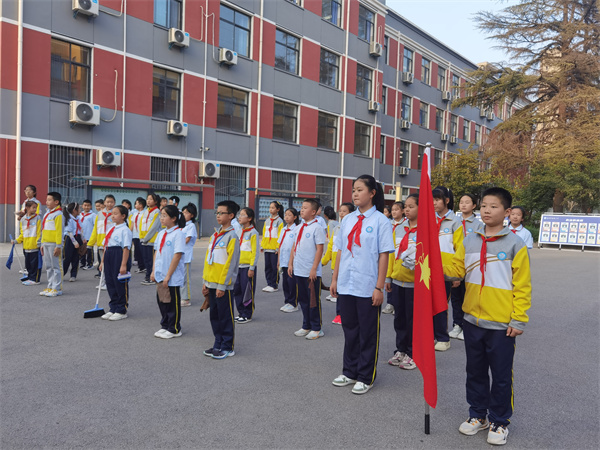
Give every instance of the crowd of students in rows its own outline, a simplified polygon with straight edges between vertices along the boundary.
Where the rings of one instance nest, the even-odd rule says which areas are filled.
[[[379,353],[379,322],[385,295],[389,304],[382,311],[395,314],[396,349],[388,364],[407,370],[416,368],[412,355],[414,294],[414,274],[418,224],[419,194],[412,194],[403,202],[395,202],[384,215],[383,190],[373,177],[364,174],[353,182],[352,203],[343,203],[336,212],[331,208],[325,208],[326,221],[320,216],[321,204],[315,199],[304,199],[300,212],[272,201],[260,238],[254,210],[229,201],[218,202],[215,214],[219,226],[208,242],[202,277],[203,310],[208,308],[215,342],[203,354],[216,360],[235,356],[235,325],[251,322],[255,312],[256,271],[260,252],[264,253],[265,292],[277,292],[281,280],[284,300],[281,312],[302,311],[302,326],[293,335],[311,340],[323,337],[321,304],[322,266],[330,262],[333,270],[328,299],[337,303],[334,323],[342,325],[344,334],[343,373],[333,380],[334,386],[352,385],[353,394],[366,394],[374,384]],[[458,429],[469,436],[489,427],[488,443],[505,444],[512,410],[512,363],[515,337],[523,332],[531,297],[528,248],[532,246],[531,236],[522,225],[524,209],[511,206],[512,198],[506,189],[490,188],[482,194],[481,221],[473,215],[478,203],[473,195],[465,194],[459,199],[460,217],[453,213],[454,201],[452,192],[441,186],[433,190],[441,254],[445,272],[447,297],[452,299],[453,327],[449,334],[447,310],[433,317],[435,351],[449,350],[451,338],[464,339],[467,356],[467,400],[471,406],[468,419]],[[62,273],[71,269],[71,281],[75,280],[79,263],[86,269],[92,268],[92,246],[98,246],[100,289],[105,285],[110,297],[110,310],[101,318],[113,321],[127,318],[132,247],[145,285],[156,285],[156,295],[161,315],[161,327],[154,335],[165,340],[181,336],[181,307],[190,305],[191,291],[190,265],[197,234],[195,222],[198,209],[191,203],[179,210],[176,196],[160,207],[161,199],[155,193],[135,200],[133,213],[126,203],[116,206],[112,194],[96,203],[97,214],[91,213],[91,202],[71,203],[62,211],[60,193],[47,193],[46,214],[41,218],[33,187],[28,185],[17,242],[23,242],[28,274],[24,284],[39,284],[40,270],[36,252],[40,249],[48,277],[48,287],[39,294],[51,297],[62,295]],[[59,267],[64,245],[64,267]],[[490,390],[489,369],[493,378]]]

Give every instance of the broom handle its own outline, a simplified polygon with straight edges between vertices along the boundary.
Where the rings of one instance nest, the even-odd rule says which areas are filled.
[[[95,308],[97,308],[99,303],[99,300],[101,292],[102,283],[104,279],[104,265],[101,272],[101,274],[100,281],[98,286],[98,290]]]

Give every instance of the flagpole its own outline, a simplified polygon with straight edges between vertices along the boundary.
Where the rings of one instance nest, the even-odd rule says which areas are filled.
[[[429,436],[430,433],[430,406],[424,398],[425,409],[424,422],[424,433]],[[430,179],[431,162],[430,164],[431,150],[431,143],[427,141],[426,146],[426,152],[428,156],[427,159],[427,166],[426,170]]]
[[[426,401],[424,402],[425,404],[424,429],[425,434],[428,435],[430,434],[430,408]]]

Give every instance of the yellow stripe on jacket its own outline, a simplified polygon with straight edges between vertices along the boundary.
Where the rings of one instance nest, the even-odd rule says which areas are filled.
[[[43,224],[43,228],[41,232],[41,243],[55,243],[58,247],[62,247],[63,237],[63,215],[62,210],[56,210],[49,213],[45,216],[46,220],[45,221],[42,219]]]
[[[38,249],[41,238],[41,228],[42,218],[38,215],[30,220],[29,227],[27,227],[27,218],[25,215],[19,222],[20,233],[16,240],[17,243],[23,243],[23,249],[25,252]]]
[[[249,266],[251,270],[255,270],[257,265],[258,257],[258,247],[257,249],[258,234],[254,228],[250,232],[246,232],[243,237],[244,239],[240,246],[240,257],[239,266]]]
[[[261,248],[264,250],[278,250],[278,236],[284,225],[280,217],[278,217],[273,220],[273,226],[269,234],[269,230],[271,227],[271,218],[266,219],[263,226],[263,236],[261,242]]]
[[[222,248],[219,244],[212,250],[213,262],[209,265],[209,258],[213,244],[214,236],[210,240],[205,259],[203,277],[204,283],[214,283],[221,286],[232,287],[239,265],[239,246],[236,234],[232,231],[228,237],[229,241]]]
[[[338,250],[334,243],[334,239],[336,234],[340,229],[339,225],[334,227],[329,236],[330,236],[326,250],[322,258],[321,263],[324,266],[331,261],[331,269],[334,270],[336,266],[336,262]]]

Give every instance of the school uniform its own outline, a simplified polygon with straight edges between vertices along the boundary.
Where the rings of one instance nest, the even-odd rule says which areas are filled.
[[[513,362],[516,338],[506,337],[507,327],[523,330],[528,322],[527,310],[531,307],[531,280],[529,256],[525,243],[506,227],[495,236],[487,238],[484,233],[476,232],[469,234],[459,246],[455,255],[449,264],[444,263],[444,273],[452,277],[464,278],[466,283],[465,301],[463,305],[467,379],[466,387],[467,401],[470,406],[469,417],[485,418],[487,414],[490,422],[504,426],[508,426],[513,410]],[[492,380],[490,388],[490,370]],[[486,256],[482,261],[482,253]]]
[[[28,279],[37,283],[40,281],[41,273],[39,261],[40,256],[39,251],[41,236],[41,228],[42,218],[38,213],[31,216],[24,216],[20,219],[19,224],[20,233],[16,240],[17,243],[22,243],[24,256]]]
[[[193,259],[193,248],[197,239],[197,231],[196,224],[191,221],[187,221],[185,226],[182,231],[185,240],[190,239],[186,244],[183,258],[185,266],[185,272],[184,283],[182,287],[181,294],[182,300],[191,300],[191,284],[190,273],[191,263]]]
[[[288,275],[288,269],[291,252],[295,242],[298,227],[294,222],[290,225],[286,225],[282,230],[278,238],[279,254],[279,265],[282,276],[282,288],[284,296],[284,305],[289,304],[296,308],[298,305],[298,299],[295,278]]]
[[[232,292],[238,275],[239,255],[239,241],[233,227],[229,226],[228,228],[217,231],[211,236],[206,254],[203,273],[203,283],[209,290],[210,317],[211,325],[215,339],[213,349],[227,352],[234,350],[234,336],[233,297]],[[216,290],[221,290],[225,292],[224,296],[216,298]]]
[[[63,241],[63,215],[61,206],[57,207],[47,212],[42,219],[41,242],[41,246],[43,250],[43,260],[46,268],[48,284],[46,289],[62,292],[62,266],[61,268]],[[62,251],[58,256],[54,256],[54,252],[57,247]]]
[[[295,241],[294,247],[293,272],[296,282],[298,299],[303,315],[303,322],[302,329],[309,330],[317,332],[321,330],[322,322],[321,299],[320,301],[322,266],[319,259],[316,272],[317,277],[313,284],[314,295],[316,300],[316,305],[311,306],[311,296],[309,276],[313,266],[318,246],[326,244],[326,238],[324,228],[319,225],[317,219],[313,219],[312,221],[303,223],[299,228]]]
[[[130,229],[132,232],[132,242],[133,258],[137,263],[138,269],[144,271],[145,267],[141,248],[140,237],[140,222],[143,211],[135,210],[130,216]]]
[[[72,215],[70,215],[68,222],[64,227],[64,250],[63,273],[66,277],[70,266],[71,270],[70,276],[73,278],[77,277],[79,258],[78,248],[75,247],[75,243],[79,246],[83,245],[81,234],[82,230],[81,225],[78,219]]]
[[[337,227],[339,226],[339,222],[335,220],[330,220],[327,222],[326,229],[326,236],[329,240],[331,238],[333,230]]]
[[[157,284],[162,283],[167,275],[172,260],[177,253],[182,254],[181,258],[168,283],[171,300],[169,303],[162,303],[157,292],[157,301],[161,314],[161,328],[166,330],[174,334],[178,334],[181,330],[180,322],[181,310],[181,303],[180,289],[184,282],[185,274],[185,266],[183,256],[185,253],[185,238],[180,228],[176,226],[162,230],[157,235],[153,245],[156,256],[154,262],[154,276]]]
[[[129,285],[128,281],[122,282],[118,280],[124,249],[131,249],[132,241],[132,232],[124,222],[111,228],[105,238],[104,247],[105,251],[103,260],[105,279],[107,290],[110,297],[109,307],[111,313],[126,314],[128,309],[129,293]],[[131,258],[127,259],[126,266],[128,273],[131,269]]]
[[[92,212],[87,212],[89,213],[82,212],[79,217],[79,220],[82,231],[81,234],[83,240],[87,242],[87,249],[85,255],[81,256],[80,260],[80,264],[81,268],[86,267],[92,267],[94,262],[94,256],[93,245],[89,245],[89,241],[92,233],[96,218],[96,214]]]
[[[252,319],[255,308],[256,274],[256,269],[259,255],[258,248],[258,233],[254,227],[243,228],[239,241],[240,253],[238,275],[235,282],[233,293],[239,317],[245,319]],[[245,294],[249,284],[250,285],[251,295],[251,301],[248,305],[244,305]],[[250,279],[247,273],[251,270],[254,271],[254,276]]]
[[[92,233],[88,242],[88,246],[92,247],[96,244],[97,248],[98,260],[101,261],[103,257],[105,236],[113,225],[112,216],[111,211],[104,209],[97,214],[94,223]],[[98,275],[100,275],[100,271],[98,268]]]
[[[150,208],[146,208],[142,213],[140,220],[140,236],[141,247],[144,265],[146,272],[145,280],[149,282],[153,264],[153,251],[158,232],[161,231],[160,218],[159,220],[160,211],[157,206]]]
[[[401,240],[395,233],[397,227],[404,223],[407,220],[404,218],[400,221],[396,221],[393,219],[389,219],[392,226],[393,238],[395,246],[395,250],[397,250]],[[387,303],[392,305],[396,309],[395,299],[398,297],[393,295],[392,296],[393,292],[386,292],[386,297]]]
[[[530,232],[521,224],[515,228],[509,223],[508,227],[510,231],[520,237],[524,241],[527,248],[529,249],[533,248],[534,241],[532,236]]]
[[[322,217],[323,216],[318,215],[315,218],[320,226],[322,227],[324,232],[327,238],[328,229],[326,220]]]
[[[330,221],[328,225],[328,240],[327,247],[322,258],[321,263],[324,266],[328,264],[331,260],[331,270],[335,271],[338,249],[335,243],[335,235],[339,233],[340,227],[340,223],[336,221]],[[336,301],[336,316],[340,315],[340,305]],[[334,222],[336,226],[332,227],[332,222]]]
[[[239,223],[237,219],[237,218],[234,217],[231,222],[231,226],[233,227],[235,232],[239,239],[240,236],[241,237],[242,230],[242,226]]]
[[[40,201],[35,197],[34,197],[30,199],[26,199],[22,204],[21,207],[21,211],[24,211],[26,207],[26,202],[28,201],[32,201],[36,203],[37,205],[36,210],[36,214],[39,215],[40,215],[40,211],[42,206]]]
[[[343,373],[346,377],[362,382],[367,385],[372,385],[376,376],[376,367],[378,358],[380,306],[372,306],[372,296],[376,287],[379,273],[378,264],[380,254],[394,252],[394,246],[391,222],[373,206],[362,214],[358,209],[344,217],[336,237],[336,245],[339,250],[337,290],[345,341],[343,361]]]
[[[265,276],[268,286],[269,286],[277,290],[279,281],[277,266],[277,260],[278,238],[280,230],[283,228],[283,221],[278,215],[275,218],[271,217],[265,220],[262,233],[261,247],[264,251],[265,267]]]

